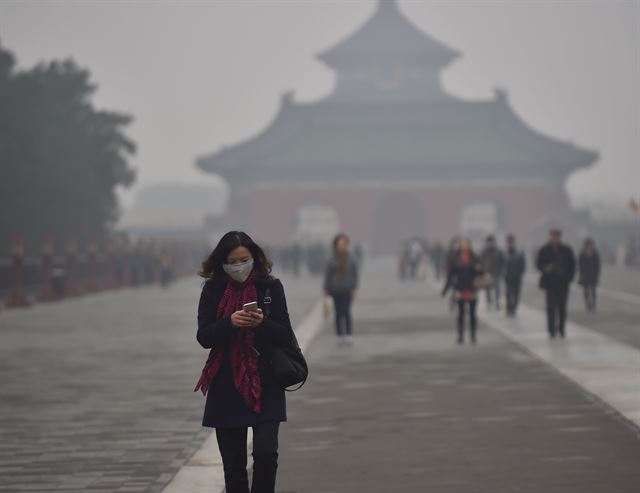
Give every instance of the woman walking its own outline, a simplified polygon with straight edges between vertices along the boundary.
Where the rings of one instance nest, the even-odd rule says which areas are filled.
[[[470,239],[464,238],[460,240],[459,249],[456,256],[452,259],[445,286],[441,295],[445,296],[448,290],[452,288],[456,298],[458,311],[457,322],[458,337],[457,341],[460,345],[464,342],[465,328],[465,312],[468,307],[470,327],[470,335],[472,344],[476,344],[477,321],[476,316],[477,294],[476,279],[484,273],[479,260],[473,251]]]
[[[579,279],[578,283],[583,286],[585,303],[587,311],[591,312],[596,310],[596,288],[599,281],[601,266],[600,257],[598,252],[595,247],[594,241],[590,238],[587,238],[578,259],[579,275]]]
[[[203,263],[200,275],[205,278],[199,303],[197,340],[203,348],[211,350],[194,391],[201,390],[206,399],[202,426],[215,428],[217,440],[222,459],[227,493],[274,493],[278,460],[278,437],[279,423],[287,420],[284,390],[274,381],[266,356],[271,345],[288,346],[293,338],[284,290],[281,282],[270,275],[271,265],[263,250],[245,232],[231,231],[223,236],[216,247]],[[247,470],[247,427],[253,427],[253,477],[250,491]],[[270,316],[265,317],[263,310],[265,303],[270,303]]]
[[[333,240],[333,255],[326,268],[324,280],[324,295],[333,297],[335,316],[336,331],[338,338],[352,344],[352,325],[351,306],[356,294],[358,283],[358,270],[357,263],[350,253],[350,238],[344,234],[338,234]]]

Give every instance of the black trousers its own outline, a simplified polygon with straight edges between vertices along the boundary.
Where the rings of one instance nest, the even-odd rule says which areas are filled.
[[[458,316],[457,320],[458,338],[461,342],[464,338],[465,328],[465,307],[468,306],[470,325],[471,340],[475,342],[476,336],[477,323],[476,314],[477,299],[465,300],[460,299],[457,301],[458,305]]]
[[[591,311],[596,308],[596,285],[591,283],[583,285],[584,291],[584,297],[587,310]]]
[[[562,285],[560,286],[551,286],[546,289],[546,300],[547,324],[549,335],[553,337],[558,333],[564,338],[565,332],[565,326],[569,289],[569,285]]]
[[[332,296],[334,303],[335,316],[336,332],[338,336],[345,335],[352,335],[352,319],[351,310],[352,298],[351,293],[332,294]]]
[[[509,280],[505,281],[506,291],[506,307],[507,313],[511,314],[515,314],[519,302],[521,287],[521,279],[516,280]]]
[[[216,428],[216,436],[223,463],[226,493],[274,493],[278,463],[278,439],[279,421],[266,421],[253,427],[253,476],[251,490],[249,489],[247,469],[247,428]]]

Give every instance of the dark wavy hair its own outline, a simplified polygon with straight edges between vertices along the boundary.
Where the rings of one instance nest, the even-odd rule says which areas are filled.
[[[337,272],[346,272],[347,268],[347,264],[348,256],[344,255],[338,255],[337,250],[337,246],[339,241],[343,239],[347,241],[350,245],[351,241],[350,238],[344,233],[338,233],[333,240],[333,254],[336,261]]]
[[[219,279],[225,276],[223,265],[231,251],[241,246],[247,248],[250,252],[254,260],[254,268],[257,272],[259,281],[267,282],[273,279],[271,275],[272,263],[267,257],[263,249],[247,234],[241,231],[230,231],[221,238],[215,248],[205,259],[198,274],[205,279]]]

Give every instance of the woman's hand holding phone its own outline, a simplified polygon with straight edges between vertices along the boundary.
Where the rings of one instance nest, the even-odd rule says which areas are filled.
[[[231,315],[231,320],[233,325],[238,328],[254,328],[260,324],[263,320],[263,314],[261,308],[256,310],[250,311],[239,310],[235,312]]]

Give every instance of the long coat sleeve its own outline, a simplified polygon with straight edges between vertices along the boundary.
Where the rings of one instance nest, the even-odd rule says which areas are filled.
[[[209,349],[216,345],[226,345],[236,329],[232,325],[230,315],[217,320],[217,309],[222,293],[215,289],[215,284],[211,282],[206,282],[202,290],[198,307],[198,321],[197,340],[203,348]]]

